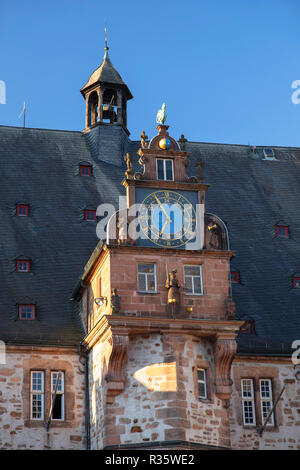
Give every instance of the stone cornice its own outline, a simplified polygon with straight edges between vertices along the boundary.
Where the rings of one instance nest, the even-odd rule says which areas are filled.
[[[244,322],[238,321],[198,319],[194,319],[158,317],[139,317],[123,315],[117,315],[103,315],[90,333],[82,340],[82,345],[87,351],[91,350],[98,341],[103,341],[111,335],[124,335],[133,336],[143,334],[157,333],[178,334],[184,334],[199,337],[203,337],[222,340],[234,340],[240,328]]]

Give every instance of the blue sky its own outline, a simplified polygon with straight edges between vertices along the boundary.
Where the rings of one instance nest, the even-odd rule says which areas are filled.
[[[95,68],[101,63],[104,52],[104,24],[106,19],[111,60],[135,97],[128,104],[128,126],[132,139],[138,139],[142,130],[150,137],[156,134],[156,114],[162,103],[166,101],[170,134],[177,138],[184,132],[187,139],[193,141],[234,143],[238,144],[300,146],[300,106],[292,103],[292,81],[300,80],[299,39],[300,0],[153,0],[146,2],[131,0],[116,0],[109,2],[101,0],[1,0],[1,26],[0,30],[1,56],[0,79],[6,83],[6,104],[0,104],[0,125],[22,126],[22,119],[18,118],[25,100],[27,104],[26,123],[28,127],[75,130],[84,129],[84,101],[79,91]]]

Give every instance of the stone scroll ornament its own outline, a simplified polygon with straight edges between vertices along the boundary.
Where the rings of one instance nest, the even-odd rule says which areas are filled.
[[[157,112],[156,121],[158,124],[163,125],[165,123],[167,116],[166,109],[166,105],[164,102],[162,105],[162,108]]]

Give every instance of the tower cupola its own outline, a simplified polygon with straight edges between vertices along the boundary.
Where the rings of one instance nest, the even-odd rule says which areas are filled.
[[[113,66],[108,53],[107,39],[105,40],[105,52],[103,60],[100,66],[94,71],[85,85],[80,90],[86,102],[86,117],[85,126],[86,130],[98,124],[105,124],[117,126],[122,126],[128,135],[127,125],[127,101],[133,98],[132,94],[118,72]]]

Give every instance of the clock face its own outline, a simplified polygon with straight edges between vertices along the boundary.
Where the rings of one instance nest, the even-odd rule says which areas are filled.
[[[196,215],[194,205],[183,192],[178,192],[170,190],[161,190],[148,193],[141,201],[141,207],[139,221],[141,231],[145,238],[160,247],[184,247],[188,241],[190,241],[195,237],[196,221]]]

